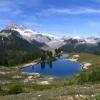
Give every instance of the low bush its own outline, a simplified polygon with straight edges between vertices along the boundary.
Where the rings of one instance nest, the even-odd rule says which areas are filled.
[[[22,86],[18,84],[12,84],[9,88],[8,94],[9,93],[10,94],[17,94],[23,92]]]
[[[100,81],[100,68],[96,68],[91,71],[85,71],[80,74],[79,81],[80,84],[83,84],[87,82],[93,82],[91,83],[95,82]]]

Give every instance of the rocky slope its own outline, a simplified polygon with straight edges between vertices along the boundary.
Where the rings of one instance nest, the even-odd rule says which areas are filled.
[[[85,52],[98,53],[100,53],[100,36],[96,36],[94,37],[83,38],[77,37],[70,38],[66,37],[68,38],[63,38],[65,43],[65,45],[61,47],[63,50],[68,51],[72,51]]]

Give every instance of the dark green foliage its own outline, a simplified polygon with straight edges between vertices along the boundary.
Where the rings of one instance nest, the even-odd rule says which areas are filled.
[[[100,100],[100,94],[96,96],[95,99],[96,100]]]
[[[22,86],[17,84],[12,84],[9,89],[8,93],[11,94],[17,94],[23,92]]]
[[[9,66],[18,65],[19,64],[26,63],[33,60],[38,58],[40,55],[39,53],[35,53],[35,55],[33,51],[33,53],[31,52],[22,51],[16,50],[17,51],[9,50],[11,51],[8,50],[5,55],[4,53],[3,55],[3,52],[1,52],[2,54],[0,54],[0,65]]]
[[[53,55],[51,51],[47,51],[47,57],[48,55],[50,59],[51,57],[52,59]]]
[[[42,91],[45,90],[53,88],[51,86],[39,85],[33,85],[33,89],[37,91],[38,90]]]
[[[45,51],[44,50],[41,54],[41,61],[45,62],[43,61],[45,61],[47,56]]]
[[[35,59],[39,57],[41,53],[42,49],[41,51],[36,45],[32,44],[31,44],[27,41],[22,38],[21,38],[20,34],[16,31],[9,30],[5,30],[0,33],[5,32],[3,33],[7,34],[11,33],[12,34],[7,37],[0,36],[0,65],[9,66],[17,65],[19,64],[26,63]]]
[[[33,90],[38,91],[48,90],[49,89],[56,88],[56,86],[54,85],[41,85],[33,84],[31,87]]]
[[[3,95],[9,94],[6,92],[8,91],[3,90],[1,86],[0,87],[0,96]]]
[[[43,62],[47,61],[48,62],[52,61],[54,59],[53,54],[51,51],[43,51],[41,54],[41,61]]]
[[[2,90],[1,85],[0,87],[0,93]]]
[[[86,82],[89,82],[89,77],[90,77],[88,72],[83,72],[80,74],[79,83],[82,84]]]
[[[0,86],[0,96],[3,95],[7,94],[5,93],[4,92]]]
[[[79,83],[82,84],[83,84],[87,82],[96,82],[100,81],[100,68],[95,68],[97,69],[94,69],[90,71],[86,71],[81,73],[79,79]]]
[[[61,53],[62,49],[60,47],[59,49],[55,49],[55,53],[57,54]]]

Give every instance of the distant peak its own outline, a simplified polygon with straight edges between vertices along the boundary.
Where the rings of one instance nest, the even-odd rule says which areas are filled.
[[[75,37],[72,38],[74,39],[83,39],[79,36],[75,36]]]
[[[22,30],[27,29],[24,25],[13,24],[9,24],[6,28],[7,29],[18,29]]]
[[[67,40],[73,38],[70,36],[66,36],[66,35],[61,39]]]

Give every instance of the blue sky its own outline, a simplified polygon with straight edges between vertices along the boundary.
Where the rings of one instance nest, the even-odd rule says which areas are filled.
[[[0,0],[0,29],[4,28],[7,24],[15,23],[24,25],[27,27],[40,32],[44,33],[53,34],[57,36],[85,36],[91,36],[100,35],[100,0]]]

